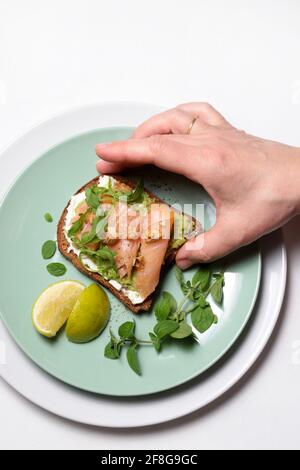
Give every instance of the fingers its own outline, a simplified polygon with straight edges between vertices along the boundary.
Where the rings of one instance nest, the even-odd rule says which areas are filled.
[[[225,232],[225,228],[222,224],[217,222],[213,228],[206,232],[188,241],[179,251],[176,258],[176,262],[179,268],[185,269],[196,263],[205,263],[213,261],[222,257],[239,247],[230,242],[230,240]]]
[[[124,169],[124,165],[119,163],[112,163],[101,160],[98,161],[96,165],[97,171],[102,174],[108,174],[119,173],[123,171]]]
[[[213,106],[208,103],[202,102],[193,102],[189,103],[186,103],[178,106],[177,109],[193,115],[194,116],[198,116],[199,120],[209,126],[232,127],[226,120]]]
[[[146,139],[130,139],[126,141],[118,141],[108,144],[100,144],[96,146],[96,153],[103,160],[110,163],[121,165],[121,167],[135,166],[139,166],[147,164],[152,164],[160,168],[177,173],[181,174],[193,180],[200,169],[201,174],[205,174],[206,160],[202,154],[200,145],[198,148],[174,141],[164,136],[154,136]]]
[[[232,127],[220,113],[208,103],[200,102],[194,102],[180,105],[173,109],[155,115],[140,125],[134,132],[133,137],[139,139],[158,134],[189,134],[187,133],[195,134],[212,126],[225,127]],[[198,117],[191,129],[189,129],[194,117]]]
[[[183,109],[175,108],[153,116],[138,127],[135,131],[133,135],[134,138],[139,139],[148,137],[159,134],[188,134],[190,125],[195,117],[193,113],[184,111]],[[204,127],[205,123],[203,123],[201,119],[197,119],[192,128],[193,134]]]

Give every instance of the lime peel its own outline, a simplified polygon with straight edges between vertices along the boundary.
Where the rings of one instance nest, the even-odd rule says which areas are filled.
[[[77,281],[60,281],[49,286],[42,292],[34,304],[32,310],[32,318],[33,324],[37,331],[42,335],[50,338],[55,336],[57,333],[66,322],[81,292],[84,290],[85,286],[81,283]]]
[[[86,343],[96,338],[103,331],[107,324],[110,316],[110,304],[106,293],[98,284],[92,284],[81,292],[68,319],[66,327],[66,333],[69,340],[76,343]]]

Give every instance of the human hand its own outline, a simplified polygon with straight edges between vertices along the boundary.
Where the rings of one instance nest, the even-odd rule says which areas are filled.
[[[125,168],[147,164],[152,164],[164,169],[181,174],[203,186],[213,200],[216,208],[216,224],[207,232],[189,241],[179,250],[176,260],[178,266],[184,269],[197,262],[209,262],[215,260],[281,226],[300,211],[300,149],[249,135],[233,127],[212,107],[205,103],[188,103],[154,116],[139,126],[130,140],[96,145],[96,152],[101,159],[97,164],[97,169],[102,173],[118,173]]]

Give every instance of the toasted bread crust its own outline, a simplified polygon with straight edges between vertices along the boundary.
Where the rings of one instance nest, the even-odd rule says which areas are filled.
[[[60,218],[57,229],[57,241],[59,250],[64,257],[70,261],[82,273],[111,291],[115,297],[116,297],[134,313],[138,313],[142,311],[149,311],[153,302],[154,293],[149,296],[140,304],[133,304],[130,299],[111,285],[109,281],[102,277],[100,274],[91,272],[84,268],[77,255],[72,251],[68,252],[69,244],[65,236],[64,228],[68,208],[70,201],[69,201]],[[165,261],[164,267],[161,271],[161,275],[164,270],[174,261],[178,249],[174,249],[169,255]],[[133,188],[135,187],[135,183],[120,175],[113,175],[113,178],[118,181],[124,183]],[[97,185],[100,177],[98,176],[90,181],[79,189],[75,194],[77,194],[83,191],[90,186]],[[165,202],[147,190],[144,191],[156,202],[166,204]]]

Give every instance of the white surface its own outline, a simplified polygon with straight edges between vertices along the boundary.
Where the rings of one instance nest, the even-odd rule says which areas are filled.
[[[230,354],[230,360],[224,361],[211,372],[202,375],[201,379],[179,390],[149,397],[119,400],[87,394],[69,387],[43,373],[24,356],[0,324],[0,336],[6,349],[6,363],[0,366],[0,375],[20,393],[42,407],[57,414],[83,423],[117,428],[143,426],[161,423],[186,415],[205,406],[221,395],[237,382],[249,369],[259,355],[271,335],[279,314],[286,283],[286,253],[282,246],[281,236],[278,232],[261,241],[263,257],[263,272],[261,284],[261,293],[257,301],[251,325],[238,348]],[[122,116],[123,124],[127,126],[144,119],[154,111],[153,106],[138,104],[119,104],[115,103],[83,107],[56,117],[36,127],[14,143],[0,157],[1,168],[5,168],[6,179],[2,176],[0,194],[6,191],[13,168],[13,157],[22,145],[23,162],[27,163],[37,157],[45,147],[49,148],[62,138],[66,138],[75,132],[81,132],[83,127],[94,128],[98,125],[112,127],[118,125],[119,116]]]
[[[268,0],[237,1],[160,1],[142,2],[124,0],[120,2],[49,0],[43,1],[1,0],[0,6],[0,146],[5,146],[14,137],[36,122],[68,107],[96,101],[117,100],[138,100],[172,105],[189,100],[209,100],[236,125],[253,133],[299,145],[300,87],[300,64],[298,59],[300,42],[299,18],[300,4],[297,0],[283,2]],[[54,417],[29,404],[4,383],[0,381],[0,422],[0,446],[4,448],[165,448],[300,448],[299,425],[300,360],[299,269],[300,264],[299,219],[289,224],[285,231],[289,254],[289,281],[282,319],[270,347],[252,374],[229,396],[203,413],[177,423],[139,432],[99,430],[77,425]],[[22,153],[22,148],[15,157],[16,172]]]

